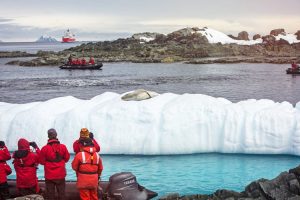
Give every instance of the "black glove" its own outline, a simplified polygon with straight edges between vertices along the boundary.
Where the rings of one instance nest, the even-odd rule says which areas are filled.
[[[0,141],[0,148],[3,148],[5,146],[5,142],[4,141]]]
[[[91,131],[89,134],[89,138],[93,140],[94,139],[94,135]]]
[[[38,148],[37,144],[35,142],[31,142],[28,144],[34,148],[34,149]]]

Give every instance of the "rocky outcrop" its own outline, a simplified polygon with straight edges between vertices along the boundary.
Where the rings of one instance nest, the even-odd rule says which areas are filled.
[[[249,36],[248,32],[244,31],[241,32],[237,34],[239,35],[236,37],[232,35],[227,35],[231,38],[237,40],[249,40]]]
[[[160,198],[160,200],[185,200],[189,199],[198,200],[255,200],[293,200],[300,199],[300,166],[289,170],[289,172],[283,172],[275,178],[271,180],[261,179],[254,181],[247,186],[243,192],[237,192],[223,189],[219,190],[212,194],[208,195],[200,195],[202,194],[195,195],[191,195],[181,196],[175,193]]]
[[[256,34],[253,36],[253,40],[255,40],[261,38],[261,35],[260,34]]]
[[[36,54],[31,54],[26,52],[20,51],[15,51],[11,52],[7,51],[0,51],[0,58],[7,58],[22,57],[29,57],[36,56]]]
[[[272,35],[267,35],[262,37],[263,43],[274,44],[276,40],[276,38]]]
[[[290,63],[292,58],[299,57],[300,53],[300,43],[288,44],[287,40],[276,40],[275,36],[269,35],[262,37],[263,43],[252,45],[224,44],[218,43],[209,43],[207,37],[206,28],[202,29],[196,28],[184,28],[166,35],[153,33],[146,33],[136,34],[129,38],[92,43],[87,43],[58,52],[39,51],[34,55],[18,54],[14,54],[10,52],[5,55],[11,54],[10,57],[16,55],[15,57],[34,56],[38,57],[30,61],[12,61],[7,64],[27,66],[41,66],[50,65],[57,66],[65,62],[70,54],[78,55],[82,55],[83,48],[86,55],[95,57],[100,62],[123,62],[146,63],[164,63],[177,62],[200,63],[211,63],[216,62],[220,63],[249,62]],[[240,32],[238,38],[233,39],[249,39],[248,32]],[[155,37],[155,39],[147,42],[141,42],[142,37]],[[273,32],[276,34],[283,31],[281,30]],[[209,58],[204,60],[202,58]]]
[[[300,40],[300,30],[299,30],[294,34],[297,36],[297,40]]]
[[[281,28],[279,29],[277,29],[271,30],[270,35],[277,36],[280,34],[285,35],[286,35],[285,30]]]
[[[249,34],[245,31],[243,31],[239,33],[238,36],[238,40],[249,40]]]
[[[142,41],[147,42],[151,41],[157,38],[159,36],[164,34],[155,33],[145,32],[143,33],[139,33],[132,35],[132,38],[138,40]]]

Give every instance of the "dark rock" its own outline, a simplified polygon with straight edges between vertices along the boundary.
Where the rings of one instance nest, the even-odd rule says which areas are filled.
[[[227,35],[231,38],[237,40],[249,40],[249,34],[245,31],[243,31],[239,33],[237,37],[236,37],[232,35]]]
[[[238,36],[238,40],[249,40],[249,34],[245,31],[243,31],[239,33]]]
[[[297,40],[300,40],[300,30],[299,30],[294,34],[297,36]]]
[[[262,37],[263,43],[272,43],[270,44],[275,43],[276,39],[273,35],[267,35]]]
[[[21,57],[31,57],[36,56],[35,54],[27,53],[28,52],[16,51],[9,52],[7,51],[0,51],[0,58],[6,58]]]
[[[152,40],[157,39],[155,38],[159,36],[160,35],[164,35],[162,34],[157,33],[143,32],[145,33],[140,33],[132,35],[132,38],[138,40],[144,41],[148,42],[144,39],[147,38],[148,38]]]
[[[271,30],[270,35],[277,36],[280,34],[285,35],[286,35],[285,30],[281,28],[279,29],[277,29]]]
[[[276,44],[281,45],[289,45],[289,42],[288,41],[281,38],[277,41],[276,40]]]
[[[179,199],[180,195],[179,197],[179,193],[170,193],[172,194],[168,194],[159,198],[161,200],[166,200]]]
[[[238,40],[238,37],[236,37],[230,34],[231,35],[226,35],[235,40]]]
[[[261,35],[260,34],[256,34],[253,36],[253,40],[255,40],[261,38]]]

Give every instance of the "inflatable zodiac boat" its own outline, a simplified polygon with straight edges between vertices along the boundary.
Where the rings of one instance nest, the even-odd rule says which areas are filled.
[[[136,177],[130,172],[123,172],[112,175],[109,179],[109,181],[99,181],[98,193],[99,199],[124,200],[144,200],[151,199],[157,196],[157,193],[147,189],[137,183]],[[80,200],[79,193],[76,186],[76,181],[66,181],[66,200]],[[8,180],[8,182],[11,198],[14,198],[18,196],[16,185],[16,180]],[[39,185],[41,189],[41,195],[45,196],[44,191],[45,193],[45,181],[39,181]]]

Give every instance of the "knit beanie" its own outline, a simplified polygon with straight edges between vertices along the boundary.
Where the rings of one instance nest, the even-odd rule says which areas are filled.
[[[29,143],[26,139],[22,138],[20,140],[19,138],[18,145],[18,150],[29,150],[30,149],[29,144]]]
[[[51,139],[56,139],[57,137],[57,133],[55,129],[53,128],[52,128],[48,130],[48,138]]]
[[[80,132],[80,138],[89,138],[89,132],[87,128],[82,128]]]

